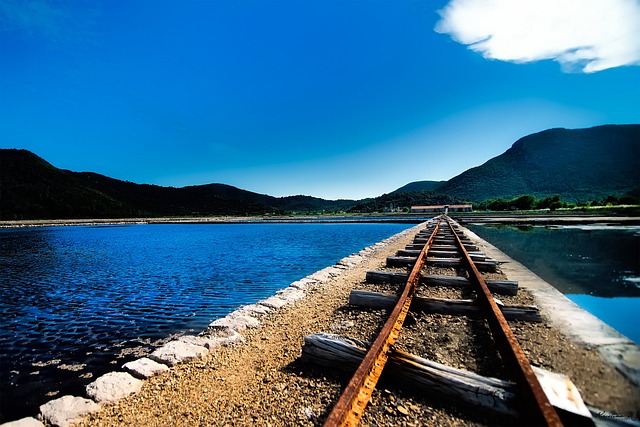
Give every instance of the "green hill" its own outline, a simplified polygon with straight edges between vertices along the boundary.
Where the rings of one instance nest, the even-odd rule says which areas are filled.
[[[414,181],[399,188],[391,193],[390,194],[400,193],[404,192],[427,191],[434,192],[432,191],[437,191],[438,187],[439,187],[447,181]]]
[[[203,215],[258,215],[276,212],[338,210],[351,208],[356,202],[342,200],[332,201],[306,196],[275,197],[251,192],[222,184],[214,184],[178,188],[132,183],[89,172],[75,172],[59,169],[27,150],[0,149],[0,219],[5,220],[25,219],[96,218]]]
[[[539,198],[556,195],[569,202],[601,200],[609,196],[638,195],[640,191],[640,125],[608,125],[586,129],[551,129],[521,138],[506,152],[445,182],[425,181],[412,182],[390,193],[376,198],[357,201],[347,200],[328,200],[302,195],[278,198],[248,191],[224,184],[212,184],[179,188],[130,183],[89,172],[75,172],[59,169],[27,150],[0,149],[0,220],[31,219],[148,217],[157,216],[259,215],[270,213],[314,213],[326,211],[378,212],[391,209],[402,209],[414,205],[459,203],[463,201],[479,202],[495,198],[510,199],[525,193]]]
[[[640,186],[640,125],[606,125],[587,129],[552,129],[526,136],[516,141],[510,149],[480,166],[467,170],[438,187],[438,192],[470,201],[476,202],[498,197],[509,198],[524,194],[529,194],[539,197],[558,194],[564,201],[585,201],[605,198],[609,195],[618,196],[631,193],[636,194]]]

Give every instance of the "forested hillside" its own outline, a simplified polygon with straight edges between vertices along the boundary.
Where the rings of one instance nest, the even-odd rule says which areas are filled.
[[[379,212],[391,210],[405,210],[414,205],[443,204],[496,201],[501,203],[525,194],[531,197],[517,200],[551,200],[551,196],[559,197],[563,202],[580,202],[621,198],[637,200],[640,194],[640,125],[609,125],[586,129],[551,129],[521,138],[506,152],[445,182],[427,181],[412,182],[389,194],[366,200],[326,200],[309,196],[272,197],[223,184],[212,184],[179,188],[130,183],[89,172],[75,172],[59,169],[27,150],[0,149],[0,220],[26,219],[97,218],[164,216],[253,215],[293,213],[315,213],[344,211],[359,212]]]
[[[637,194],[640,184],[640,125],[608,125],[585,129],[551,129],[524,137],[515,142],[509,150],[479,166],[466,171],[438,187],[438,192],[476,202],[498,197],[507,198],[528,194],[538,197],[558,195],[565,201],[585,201],[605,198],[610,195],[619,196],[631,193]]]
[[[255,193],[222,184],[214,184],[177,188],[133,183],[114,179],[92,172],[75,172],[59,169],[27,150],[1,149],[0,154],[0,220],[27,219],[144,217],[149,216],[222,215],[256,215],[297,211],[301,212],[346,209],[353,205],[355,201],[329,201],[307,196],[294,196],[279,198]]]

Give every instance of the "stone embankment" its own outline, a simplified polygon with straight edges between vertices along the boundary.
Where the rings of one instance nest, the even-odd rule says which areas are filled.
[[[305,298],[308,294],[330,281],[357,267],[371,257],[388,246],[406,239],[415,234],[420,226],[416,226],[366,248],[339,261],[335,265],[327,267],[295,282],[267,299],[243,306],[223,318],[212,321],[208,328],[197,336],[185,335],[158,348],[149,355],[123,365],[123,371],[107,373],[86,386],[86,397],[74,396],[63,396],[48,402],[40,406],[40,413],[37,418],[30,417],[2,424],[2,427],[26,427],[50,425],[66,427],[78,422],[88,415],[99,411],[103,405],[113,403],[125,397],[138,393],[143,386],[144,380],[167,371],[179,364],[201,358],[223,347],[244,342],[244,332],[262,326],[261,317],[270,315]]]

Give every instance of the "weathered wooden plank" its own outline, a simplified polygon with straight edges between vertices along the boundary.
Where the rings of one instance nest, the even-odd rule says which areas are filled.
[[[388,377],[401,384],[438,396],[449,398],[475,406],[479,406],[494,412],[516,416],[516,387],[508,382],[493,378],[485,378],[471,372],[453,368],[394,350],[391,354],[387,364]],[[305,337],[302,352],[302,362],[346,370],[355,368],[364,356],[368,343],[333,334],[313,334]]]
[[[427,275],[420,278],[420,284],[435,286],[455,287],[460,288],[471,286],[469,281],[466,277],[453,276]],[[369,283],[404,283],[408,278],[408,274],[404,273],[383,271],[375,271],[371,270],[366,272],[366,281]],[[507,295],[516,295],[518,290],[518,281],[490,279],[485,280],[491,292]]]
[[[447,245],[435,244],[430,248],[433,250],[457,250],[457,247],[454,245]],[[421,243],[413,243],[405,246],[405,249],[411,250],[412,249],[421,249],[424,245],[424,243],[420,244]],[[473,245],[464,245],[466,250],[471,252],[480,251],[479,246],[471,244]]]
[[[456,252],[452,251],[429,251],[428,256],[432,258],[460,258],[460,254]],[[397,251],[397,256],[404,256],[417,257],[421,251],[412,249],[411,250],[403,249]],[[470,253],[470,255],[474,261],[485,261],[486,259],[485,255],[474,252],[475,253]]]
[[[438,237],[434,238],[434,244],[455,244],[456,241],[454,236],[450,237]],[[464,238],[460,240],[465,244],[474,244],[471,240]],[[414,238],[414,243],[421,243],[422,238]]]
[[[459,300],[428,298],[415,296],[409,310],[452,315],[459,315],[476,316],[482,314],[481,309],[474,300],[468,299],[457,299]],[[388,309],[393,307],[397,301],[398,297],[394,295],[353,289],[350,294],[349,304],[362,307],[381,309]],[[534,322],[541,322],[542,318],[537,307],[533,306],[513,305],[499,305],[500,309],[507,320],[514,320]]]
[[[518,391],[514,383],[495,378],[482,376],[472,372],[447,366],[424,358],[394,349],[390,354],[385,374],[387,379],[399,385],[415,389],[425,395],[461,403],[502,415],[518,416]],[[370,343],[338,335],[321,333],[305,336],[302,351],[302,361],[328,367],[332,369],[352,370],[359,364]],[[574,384],[567,376],[538,368],[533,369],[552,405],[569,413],[575,425],[593,425],[590,414]]]
[[[435,265],[441,264],[440,265],[448,266],[449,264],[456,265],[460,264],[462,260],[460,257],[440,257],[430,256],[427,258],[427,262],[431,262]],[[486,266],[493,265],[493,266],[497,265],[497,261],[483,257],[477,257],[471,256],[471,257],[476,267],[479,263]]]
[[[432,257],[445,258],[450,258],[461,257],[460,253],[456,250],[430,250],[428,255]],[[486,257],[484,253],[480,252],[472,252],[468,251],[468,252],[474,261],[485,261]],[[400,255],[400,253],[397,254]]]
[[[416,257],[407,257],[389,256],[386,263],[387,267],[405,267],[412,266],[416,261]]]
[[[397,256],[401,256],[416,257],[420,254],[421,250],[412,250],[414,249],[409,250],[405,249],[406,250],[398,250],[396,254]]]
[[[422,278],[425,284],[433,286],[465,287],[472,285],[466,277],[451,276],[427,275]],[[516,295],[518,290],[518,281],[491,279],[484,280],[492,292],[494,292],[506,295]]]
[[[451,241],[455,241],[455,236],[453,235],[441,235],[439,234],[438,236],[434,237],[434,241],[436,240]],[[414,236],[414,241],[418,239],[422,240],[422,239],[426,240],[430,237],[427,235],[418,234]],[[467,237],[461,236],[460,236],[463,241],[470,241]]]
[[[427,264],[429,265],[445,267],[457,267],[463,265],[461,258],[445,258],[427,257]],[[478,270],[488,272],[496,272],[497,268],[497,264],[495,260],[487,259],[483,261],[477,261],[472,258],[472,259]]]

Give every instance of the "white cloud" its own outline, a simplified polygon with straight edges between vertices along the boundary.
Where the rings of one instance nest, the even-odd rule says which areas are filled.
[[[558,61],[566,71],[578,70],[589,73],[626,65],[640,65],[640,0],[452,0],[439,12],[442,19],[437,23],[435,31],[450,34],[455,41],[468,45],[470,49],[479,52],[486,58],[521,63],[550,59]]]

